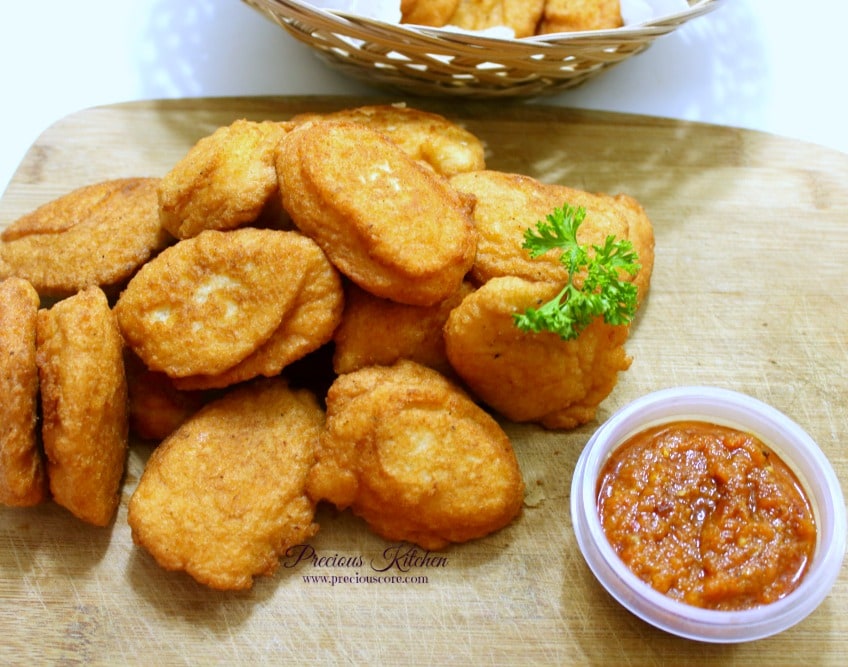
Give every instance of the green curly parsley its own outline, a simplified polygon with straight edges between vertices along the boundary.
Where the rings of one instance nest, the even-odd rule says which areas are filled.
[[[513,314],[516,326],[523,331],[536,332],[549,331],[557,334],[564,340],[574,339],[597,317],[602,316],[605,322],[612,325],[628,324],[635,314],[637,307],[637,287],[632,283],[621,279],[622,273],[634,276],[640,268],[637,254],[629,240],[617,240],[610,234],[602,246],[592,245],[590,250],[577,242],[577,231],[586,216],[585,208],[572,206],[566,203],[537,223],[535,230],[530,228],[525,231],[523,246],[533,259],[553,249],[561,250],[560,262],[568,269],[568,281],[557,296],[537,309],[529,308],[523,313]],[[574,285],[574,277],[584,275],[582,287]]]

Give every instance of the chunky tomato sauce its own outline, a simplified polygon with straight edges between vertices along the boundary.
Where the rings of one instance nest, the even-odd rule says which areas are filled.
[[[614,452],[602,471],[598,483],[598,506],[602,526],[613,548],[634,573],[658,591],[696,607],[724,610],[744,609],[773,602],[796,588],[806,571],[816,545],[816,527],[810,504],[793,472],[756,437],[734,429],[697,421],[682,421],[653,427],[632,437]]]

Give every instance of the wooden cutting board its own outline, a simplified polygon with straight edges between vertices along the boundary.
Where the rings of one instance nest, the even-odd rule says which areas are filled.
[[[568,494],[575,460],[593,431],[615,409],[648,392],[673,385],[710,384],[746,392],[777,407],[801,424],[825,450],[845,487],[848,476],[848,156],[815,146],[750,131],[645,117],[522,105],[414,103],[462,121],[488,144],[488,166],[595,191],[627,192],[644,203],[656,227],[656,263],[651,291],[627,346],[635,361],[601,409],[596,422],[571,432],[548,432],[532,426],[505,425],[516,446],[529,492],[522,518],[496,535],[434,554],[392,559],[400,547],[374,537],[350,514],[319,510],[321,530],[309,546],[322,561],[284,559],[276,576],[259,580],[250,592],[226,594],[205,589],[184,574],[164,572],[131,541],[125,510],[151,446],[133,444],[119,515],[110,529],[87,527],[56,506],[0,511],[0,662],[32,664],[165,664],[323,662],[361,664],[563,664],[722,663],[795,664],[799,657],[823,664],[842,664],[848,652],[848,577],[844,570],[828,599],[803,623],[773,638],[736,646],[701,645],[660,632],[626,612],[595,581],[579,553],[570,523]],[[163,175],[197,139],[238,118],[283,119],[295,113],[359,105],[365,100],[304,97],[160,101],[95,108],[72,115],[49,128],[32,146],[0,202],[0,226],[77,186],[117,176]]]

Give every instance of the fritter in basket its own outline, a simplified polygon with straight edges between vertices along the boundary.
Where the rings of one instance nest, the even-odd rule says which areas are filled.
[[[546,0],[459,0],[455,11],[445,23],[467,30],[484,30],[501,26],[512,28],[516,38],[530,37],[536,34],[538,24],[543,14],[543,10],[546,4]]]
[[[545,0],[544,13],[538,28],[538,34],[547,34],[561,32],[613,29],[623,26],[620,0]]]
[[[447,24],[459,5],[460,0],[401,0],[400,6],[401,12],[401,23],[441,27]]]

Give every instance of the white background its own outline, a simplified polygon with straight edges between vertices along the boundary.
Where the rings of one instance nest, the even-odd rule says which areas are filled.
[[[342,94],[382,93],[349,80],[321,63],[310,50],[240,0],[4,0],[0,5],[0,119],[0,191],[4,190],[27,149],[44,129],[67,114],[92,106],[142,99],[208,96]],[[838,0],[724,0],[715,11],[660,39],[646,51],[575,90],[537,100],[541,103],[654,115],[748,128],[793,137],[848,152],[848,106],[845,101],[846,74],[843,61],[848,30],[848,4]]]

